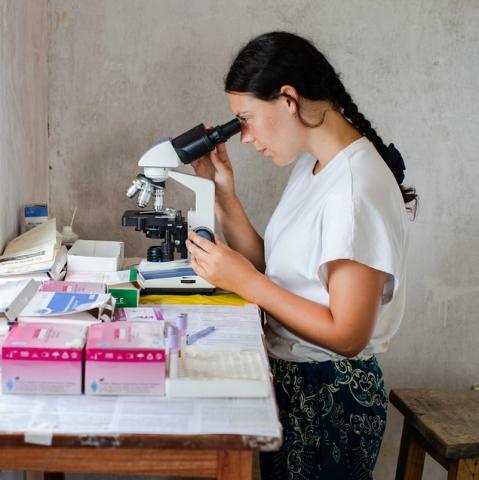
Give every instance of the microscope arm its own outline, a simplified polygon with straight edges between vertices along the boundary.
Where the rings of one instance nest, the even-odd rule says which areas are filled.
[[[214,204],[215,206],[215,188],[213,180],[169,170],[167,175],[173,179],[189,188],[195,192],[195,210],[191,209],[188,213],[188,229],[194,229],[200,227],[207,227],[211,232],[215,232]]]

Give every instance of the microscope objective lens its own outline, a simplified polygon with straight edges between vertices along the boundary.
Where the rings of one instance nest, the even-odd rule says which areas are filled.
[[[151,191],[146,189],[139,194],[138,201],[137,203],[140,208],[142,208],[146,207],[151,197]]]
[[[155,212],[161,212],[163,207],[164,191],[164,189],[160,187],[161,188],[156,188],[154,192],[154,208]]]

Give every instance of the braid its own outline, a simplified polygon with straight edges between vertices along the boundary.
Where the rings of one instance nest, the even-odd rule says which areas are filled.
[[[360,133],[368,138],[373,144],[393,174],[399,186],[404,202],[407,204],[414,201],[413,206],[407,207],[415,216],[417,204],[417,197],[415,189],[411,187],[404,187],[402,183],[404,179],[404,173],[405,167],[402,157],[400,153],[393,144],[386,146],[382,139],[377,133],[371,124],[359,110],[337,75],[335,77],[336,81],[333,90],[333,96],[337,107],[341,109],[343,114]]]
[[[369,120],[367,120],[363,114],[359,111],[357,106],[353,101],[349,93],[345,90],[344,86],[337,76],[336,76],[338,85],[335,92],[335,97],[338,105],[342,110],[344,115],[358,131],[370,140],[388,165],[391,168],[385,155],[387,148],[383,141],[372,126]]]

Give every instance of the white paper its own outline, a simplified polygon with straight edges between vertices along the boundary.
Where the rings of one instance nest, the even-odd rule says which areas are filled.
[[[180,313],[188,313],[188,333],[193,333],[213,324],[218,332],[222,330],[232,336],[243,333],[252,334],[259,336],[262,334],[262,329],[257,305],[233,306],[201,305],[156,305],[162,312],[166,320],[172,323],[176,322],[176,316]]]
[[[280,425],[276,416],[276,407],[272,398],[262,399],[174,399],[163,397],[104,397],[78,396],[28,396],[0,394],[0,432],[25,432],[33,430],[39,425],[48,425],[53,434],[70,434],[93,435],[133,433],[140,434],[197,434],[222,433],[280,437]]]
[[[166,321],[175,325],[176,317],[179,313],[188,313],[188,333],[193,334],[211,325],[215,325],[215,330],[206,336],[199,339],[192,345],[197,346],[210,346],[225,349],[239,349],[264,351],[262,339],[262,329],[258,307],[252,304],[248,304],[244,306],[202,305],[154,305],[159,307]]]
[[[93,435],[116,435],[125,433],[148,434],[236,434],[279,438],[282,433],[273,396],[262,399],[212,399],[156,397],[137,397],[47,396],[0,395],[0,432],[13,431],[26,432],[29,427],[40,424],[52,426],[53,434],[73,434],[90,435],[92,444],[96,443]],[[225,345],[236,342],[239,348],[250,348],[254,344],[261,345],[258,350],[266,355],[261,341],[261,327],[258,309],[254,304],[243,307],[187,305],[154,305],[159,307],[166,318],[174,322],[178,313],[188,313],[189,321],[188,330],[192,332],[211,324],[218,326],[218,331],[198,341],[207,340],[210,345]],[[213,335],[219,333],[226,343],[217,343]]]
[[[279,438],[281,429],[279,422],[276,415],[276,408],[274,403],[271,398],[265,399],[215,399],[209,400],[203,399],[201,402],[201,433],[237,433],[253,435],[275,436]]]
[[[112,424],[112,429],[117,432],[126,433],[135,433],[139,431],[142,433],[188,434],[197,433],[199,430],[199,414],[197,402],[193,399],[172,399],[164,397],[160,397],[147,399],[143,397],[123,397],[118,400],[117,407]]]

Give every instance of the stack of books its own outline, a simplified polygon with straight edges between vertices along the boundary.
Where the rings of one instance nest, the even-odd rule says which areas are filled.
[[[16,277],[17,279],[28,278],[32,278],[36,280],[45,280],[50,278],[57,279],[63,278],[66,272],[67,255],[67,251],[66,247],[61,245],[61,236],[56,232],[56,219],[52,219],[15,238],[8,243],[3,253],[0,257],[0,278],[10,277]]]

